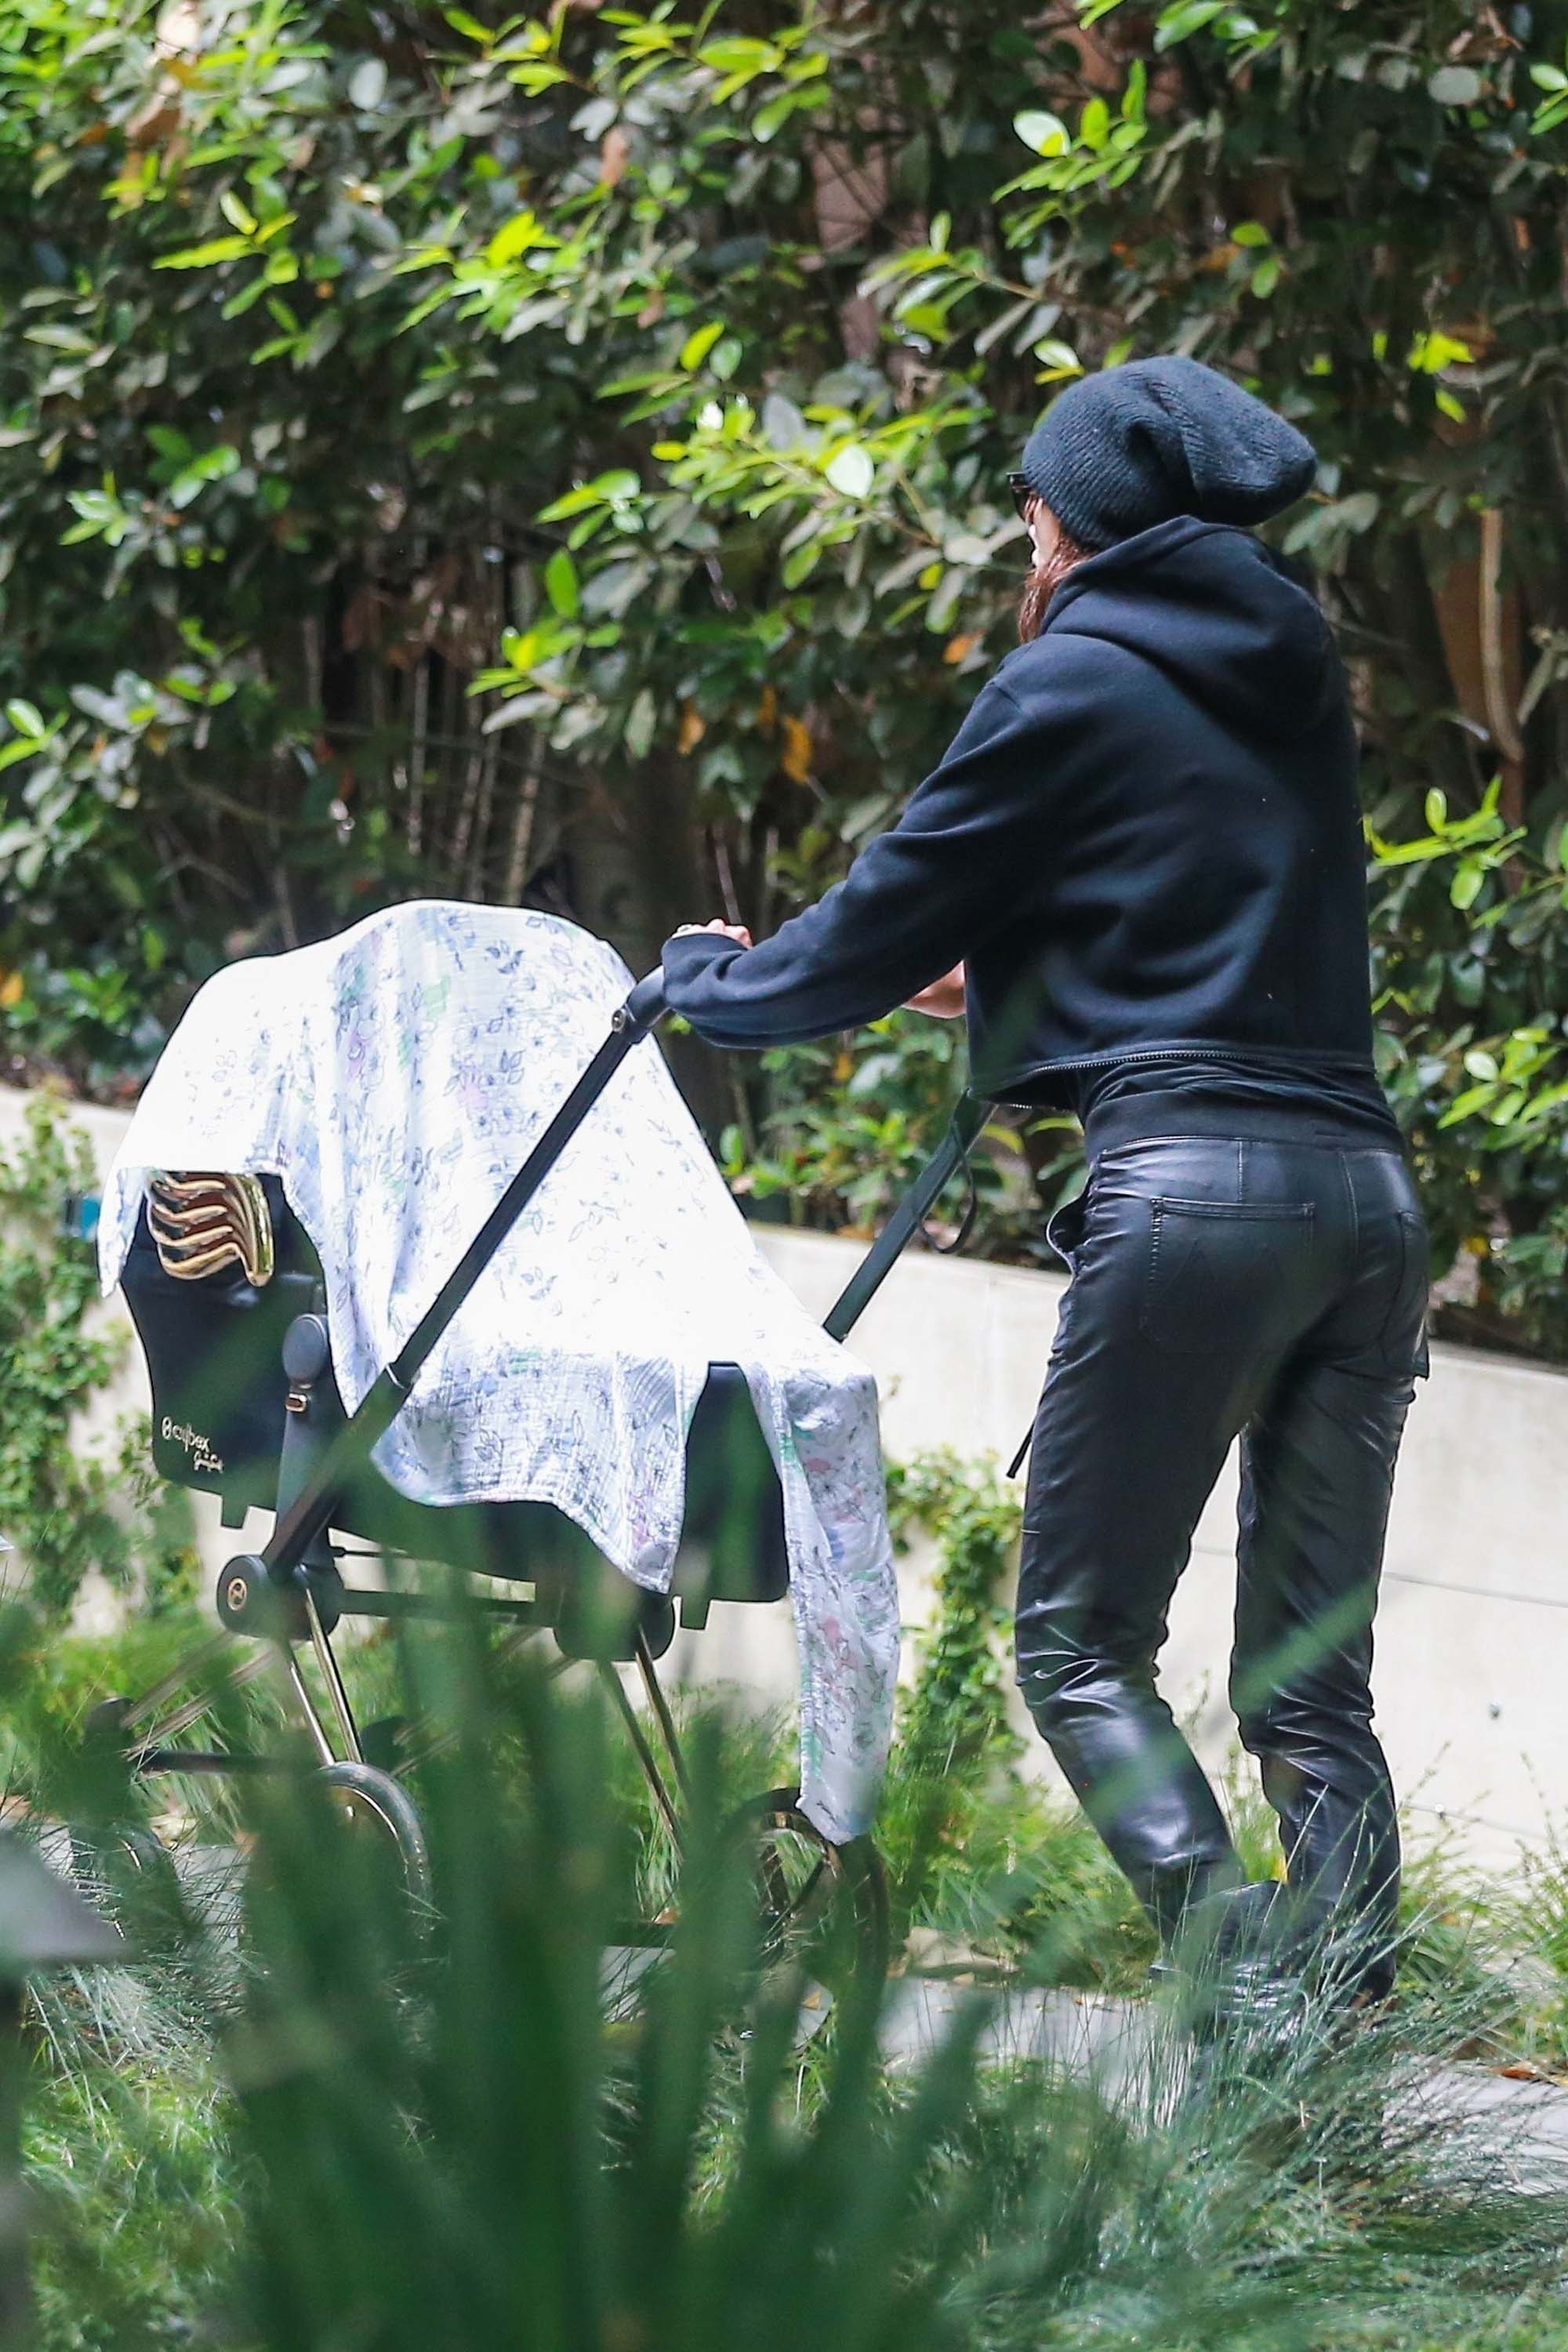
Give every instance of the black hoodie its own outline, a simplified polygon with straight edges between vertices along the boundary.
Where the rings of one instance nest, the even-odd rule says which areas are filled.
[[[1250,532],[1181,517],[1122,541],[1076,567],[1052,599],[1040,636],[1008,656],[978,696],[943,761],[912,797],[897,826],[870,844],[842,883],[751,951],[711,933],[673,938],[663,950],[669,1002],[701,1034],[721,1045],[752,1048],[815,1037],[879,1017],[963,960],[966,967],[973,1083],[988,1096],[1024,1101],[1076,1101],[1083,1076],[1142,1056],[1355,1074],[1372,1067],[1364,857],[1356,788],[1356,746],[1342,667],[1317,604]]]

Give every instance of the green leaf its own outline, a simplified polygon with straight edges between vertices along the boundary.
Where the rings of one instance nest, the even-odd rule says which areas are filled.
[[[792,590],[801,585],[816,567],[822,552],[821,542],[814,540],[792,551],[782,564],[780,576],[784,586]]]
[[[1000,311],[974,336],[973,348],[976,356],[983,356],[1013,330],[1021,330],[1019,341],[1014,346],[1015,350],[1025,348],[1030,333],[1024,327],[1024,321],[1037,322],[1041,330],[1053,326],[1059,312],[1059,305],[1040,305],[1032,295],[1026,295]]]
[[[347,91],[350,102],[356,110],[367,112],[374,111],[380,106],[387,87],[387,68],[380,58],[364,58],[354,69],[348,81]]]
[[[76,328],[60,325],[47,324],[25,329],[23,339],[27,342],[85,357],[93,348],[91,339]]]
[[[874,467],[869,455],[860,443],[848,443],[839,449],[826,468],[826,477],[830,485],[843,496],[857,499],[864,499],[871,490],[874,479]]]
[[[275,282],[267,271],[262,271],[222,305],[221,316],[226,320],[243,315],[263,297],[270,282]]]
[[[1530,77],[1537,87],[1549,91],[1568,91],[1568,73],[1558,68],[1543,62],[1531,63],[1529,69]]]
[[[1046,338],[1034,347],[1033,355],[1039,364],[1041,372],[1037,381],[1054,381],[1083,373],[1081,362],[1070,344],[1058,339]]]
[[[1079,137],[1083,144],[1097,152],[1104,148],[1110,137],[1110,122],[1109,109],[1104,99],[1095,97],[1085,104],[1079,122]]]
[[[1164,8],[1158,18],[1154,45],[1156,52],[1163,52],[1207,25],[1225,13],[1228,0],[1177,0],[1177,5]]]
[[[1451,365],[1468,363],[1473,360],[1473,348],[1465,341],[1438,331],[1416,334],[1413,340],[1407,356],[1407,364],[1413,371],[1436,375]]]
[[[210,266],[247,256],[251,249],[250,239],[243,235],[215,239],[160,257],[153,266],[159,269],[184,269]]]
[[[1426,793],[1424,804],[1425,818],[1430,833],[1435,835],[1441,835],[1447,824],[1447,807],[1446,793],[1439,787],[1432,787]]]
[[[1040,155],[1064,154],[1071,146],[1071,138],[1067,126],[1058,115],[1043,110],[1029,110],[1014,116],[1013,128],[1016,135],[1030,151]]]
[[[1381,866],[1394,866],[1421,863],[1428,863],[1447,853],[1448,845],[1443,839],[1432,836],[1394,844],[1384,842],[1373,835],[1371,838],[1374,854]]]
[[[696,329],[683,343],[679,358],[679,368],[689,373],[695,371],[724,333],[724,321],[713,320]]]
[[[1450,886],[1450,900],[1456,908],[1463,912],[1472,906],[1482,889],[1486,877],[1486,867],[1479,862],[1468,859],[1458,865]]]
[[[622,734],[629,756],[638,761],[645,759],[651,748],[658,717],[656,698],[651,688],[645,687],[635,696]]]
[[[47,730],[41,713],[31,701],[18,698],[7,701],[5,706],[5,716],[13,729],[20,735],[37,740],[45,738]]]
[[[486,248],[485,258],[492,268],[501,268],[522,253],[542,241],[542,232],[536,215],[531,209],[525,209],[515,215],[492,236]]]
[[[537,95],[549,89],[565,83],[570,78],[564,68],[553,62],[526,63],[514,68],[508,73],[508,79],[530,95]]]
[[[1271,233],[1260,223],[1255,220],[1247,220],[1234,226],[1230,232],[1231,241],[1244,247],[1264,247],[1272,244]]]
[[[207,483],[228,477],[237,470],[241,462],[238,451],[230,444],[219,444],[211,450],[204,453],[182,470],[170,486],[168,492],[170,503],[178,509],[190,505]]]
[[[1468,66],[1450,65],[1440,68],[1429,77],[1426,85],[1427,93],[1436,103],[1446,106],[1471,106],[1482,97],[1484,85],[1481,76]]]
[[[1371,529],[1376,521],[1382,509],[1382,500],[1376,492],[1362,491],[1337,502],[1334,511],[1342,527],[1359,535]]]
[[[772,69],[776,62],[783,62],[772,43],[752,37],[737,36],[708,41],[698,52],[698,62],[726,75],[737,72],[756,73]]]
[[[815,103],[825,93],[785,90],[764,103],[752,119],[751,128],[753,138],[760,143],[765,143],[771,140],[791,116],[802,107]]]
[[[1278,287],[1283,265],[1278,255],[1270,253],[1251,274],[1250,289],[1255,297],[1267,299]]]
[[[457,31],[488,47],[491,45],[496,37],[495,32],[460,7],[447,7],[443,12],[447,21]]]
[[[628,469],[621,468],[612,470],[585,484],[579,485],[540,510],[536,520],[542,522],[565,520],[606,505],[613,505],[634,497],[640,488],[639,478]]]
[[[769,393],[763,403],[761,420],[763,432],[771,447],[780,451],[796,448],[807,438],[807,427],[800,408],[777,391]],[[682,445],[675,445],[673,454],[678,457],[685,454]]]
[[[1459,1123],[1475,1113],[1491,1099],[1493,1089],[1491,1084],[1483,1084],[1464,1091],[1450,1104],[1438,1121],[1439,1127],[1446,1129]]]
[[[564,549],[559,549],[549,559],[544,571],[545,593],[553,610],[563,618],[574,618],[580,611],[581,599],[577,572],[570,553]]]

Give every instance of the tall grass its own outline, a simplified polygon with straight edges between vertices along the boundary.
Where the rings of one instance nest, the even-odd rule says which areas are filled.
[[[358,1843],[305,1772],[248,1786],[247,1834],[255,1836],[240,1955],[218,1945],[155,1867],[116,1885],[113,1841],[99,1832],[107,1900],[140,1905],[146,1961],[120,1989],[66,1985],[44,1998],[36,2032],[31,2159],[44,2198],[43,2352],[133,2352],[185,2338],[243,2352],[965,2352],[1139,2346],[1155,2352],[1342,2352],[1340,2347],[1553,2344],[1568,2202],[1522,2176],[1507,2128],[1458,2112],[1454,2060],[1500,2030],[1494,1979],[1417,1980],[1398,2008],[1340,2032],[1316,2016],[1260,2067],[1240,2048],[1193,2076],[1176,2022],[1149,2006],[1136,2032],[1087,2071],[995,2060],[987,1996],[973,1995],[931,2054],[889,2066],[882,1990],[842,1990],[827,2020],[808,1979],[764,1969],[733,1804],[752,1791],[715,1724],[692,1726],[692,1826],[667,1885],[679,1921],[631,2011],[603,1998],[604,1956],[647,1885],[649,1832],[629,1804],[598,1696],[549,1684],[528,1664],[499,1675],[465,1633],[411,1643],[403,1670],[457,1737],[419,1781],[436,1884],[435,1917],[412,1913],[384,1851]],[[996,1840],[1004,1876],[1027,1871],[1028,1822],[1014,1812]]]

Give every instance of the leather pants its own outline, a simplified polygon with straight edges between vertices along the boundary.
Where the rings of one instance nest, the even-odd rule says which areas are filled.
[[[1156,1687],[1156,1659],[1195,1525],[1234,1438],[1241,1436],[1242,1482],[1231,1703],[1281,1828],[1290,1882],[1312,1906],[1350,1918],[1382,1957],[1370,1973],[1391,1979],[1400,1863],[1394,1795],[1371,1717],[1372,1630],[1394,1465],[1415,1378],[1424,1372],[1428,1243],[1411,1174],[1395,1149],[1304,1137],[1158,1136],[1118,1145],[1094,1160],[1087,1192],[1054,1220],[1050,1238],[1072,1268],[1032,1444],[1017,1610],[1017,1673],[1033,1716],[1070,1783],[1163,1934],[1170,1936],[1190,1901],[1245,1877],[1214,1793]]]

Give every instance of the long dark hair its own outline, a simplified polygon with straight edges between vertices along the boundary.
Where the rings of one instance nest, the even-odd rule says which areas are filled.
[[[1039,635],[1051,597],[1074,567],[1096,551],[1083,547],[1058,527],[1058,538],[1048,557],[1030,572],[1021,594],[1016,613],[1019,643],[1028,643]]]

